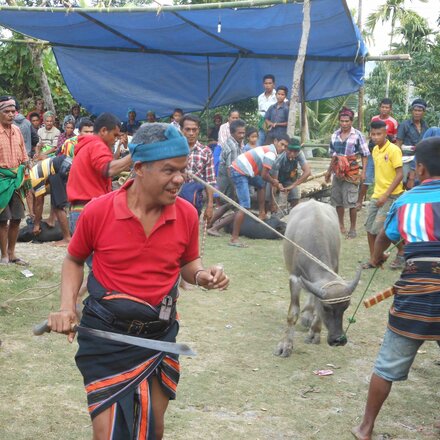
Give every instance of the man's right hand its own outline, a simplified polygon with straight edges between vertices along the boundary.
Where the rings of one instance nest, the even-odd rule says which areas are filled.
[[[329,172],[328,170],[325,174],[325,182],[328,183],[330,182],[331,174],[330,170]]]
[[[75,336],[75,332],[71,330],[77,323],[77,313],[73,310],[59,310],[61,311],[51,313],[48,318],[48,325],[52,331],[59,333],[68,334],[68,342],[73,342]]]

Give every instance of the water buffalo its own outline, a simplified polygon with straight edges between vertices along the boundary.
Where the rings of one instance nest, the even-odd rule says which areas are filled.
[[[287,357],[292,353],[293,345],[294,326],[297,321],[300,310],[299,300],[301,288],[304,287],[309,293],[306,304],[302,312],[302,317],[301,321],[304,326],[309,327],[309,332],[305,342],[318,344],[320,341],[321,323],[323,321],[328,330],[327,343],[332,346],[345,345],[346,339],[343,333],[343,314],[349,305],[351,295],[360,280],[361,268],[352,282],[347,283],[341,278],[333,274],[319,265],[301,252],[289,242],[284,241],[284,257],[286,266],[290,274],[290,287],[291,299],[287,319],[287,327],[284,338],[280,342],[274,354]],[[285,235],[324,263],[337,274],[338,270],[340,249],[340,235],[338,219],[335,209],[329,205],[311,200],[300,204],[291,210],[288,220]]]

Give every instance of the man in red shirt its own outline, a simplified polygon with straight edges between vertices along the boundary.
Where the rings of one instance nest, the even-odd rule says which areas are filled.
[[[387,136],[391,143],[395,143],[397,135],[398,125],[399,125],[396,119],[391,116],[392,106],[392,101],[388,98],[383,98],[380,104],[380,111],[379,115],[373,116],[371,122],[380,120],[386,123],[387,131]]]
[[[187,141],[171,124],[144,124],[138,131],[129,146],[134,165],[135,177],[118,190],[92,201],[85,207],[69,246],[62,270],[61,301],[60,311],[49,315],[49,325],[53,331],[68,334],[70,343],[75,339],[70,327],[77,322],[75,311],[76,298],[83,278],[84,262],[89,254],[94,253],[93,270],[88,279],[89,296],[86,300],[81,326],[174,342],[179,328],[176,313],[177,286],[180,272],[186,281],[210,289],[226,289],[229,281],[220,265],[205,269],[199,257],[197,211],[190,203],[177,196],[184,180],[189,150]],[[84,378],[92,422],[94,439],[132,439],[162,439],[164,428],[164,416],[169,400],[174,399],[180,370],[177,356],[98,338],[81,333],[78,338],[79,347],[76,362]],[[160,311],[172,302],[169,318],[161,318]]]
[[[132,162],[129,154],[123,158],[115,160],[113,156],[112,149],[115,142],[119,136],[121,123],[117,117],[110,113],[103,113],[98,117],[94,123],[94,135],[88,136],[80,137],[75,147],[75,158],[72,165],[67,186],[67,196],[70,203],[70,211],[69,220],[71,232],[74,232],[80,214],[84,207],[91,199],[98,197],[111,191],[111,178],[119,174],[121,171],[128,170]]]

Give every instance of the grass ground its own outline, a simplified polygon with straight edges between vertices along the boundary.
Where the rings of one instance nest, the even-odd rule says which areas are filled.
[[[197,358],[181,358],[182,372],[177,401],[171,402],[166,419],[166,439],[184,440],[201,439],[269,439],[328,440],[351,439],[350,428],[358,422],[365,403],[369,377],[386,325],[389,300],[369,309],[361,307],[348,333],[349,343],[344,347],[329,347],[324,342],[318,346],[304,344],[305,330],[298,325],[293,356],[284,360],[272,354],[284,329],[289,298],[287,275],[282,262],[281,241],[248,241],[250,248],[239,249],[226,246],[227,238],[207,238],[204,264],[222,263],[233,281],[226,292],[204,292],[197,289],[183,292],[180,299],[181,331],[178,340],[188,343],[198,354]],[[58,292],[37,300],[5,303],[15,294],[29,287],[53,286],[57,284],[64,251],[47,245],[22,244],[17,253],[30,259],[35,276],[26,280],[17,267],[0,267],[0,284],[0,439],[11,440],[55,439],[76,440],[91,439],[91,430],[81,378],[74,364],[75,343],[70,346],[61,335],[31,336],[32,325],[46,317],[50,310],[58,308]],[[375,438],[428,440],[440,438],[432,424],[439,417],[440,387],[440,367],[434,363],[440,359],[438,345],[427,343],[422,346],[408,381],[396,384],[377,422]],[[366,238],[362,232],[356,240],[344,241],[341,258],[341,274],[347,278],[353,278],[358,262],[367,259]],[[386,269],[377,272],[367,296],[390,286],[399,274]],[[372,272],[365,270],[345,319],[353,313]],[[37,296],[50,293],[50,289],[28,291],[17,298]],[[334,372],[332,376],[318,377],[312,371],[331,368]]]

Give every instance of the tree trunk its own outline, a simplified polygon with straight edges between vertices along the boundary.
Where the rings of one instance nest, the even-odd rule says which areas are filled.
[[[364,88],[365,87],[361,86],[358,93],[358,129],[363,132],[363,122],[364,117],[363,113],[364,97]],[[359,29],[359,31],[362,35],[362,30],[363,26],[362,21],[362,12],[363,4],[362,0],[358,0],[358,12],[357,25]],[[365,71],[365,62],[364,64],[364,73]]]
[[[295,63],[293,75],[293,79],[290,102],[287,130],[287,134],[290,136],[294,136],[296,119],[297,104],[299,101],[299,95],[301,79],[303,72],[304,65],[310,28],[310,8],[311,4],[310,0],[304,0],[303,11],[302,35],[299,48],[298,57]],[[303,99],[305,102],[305,95]]]
[[[51,92],[49,86],[47,77],[43,66],[42,55],[43,49],[41,46],[33,45],[27,45],[31,53],[35,69],[40,73],[39,76],[40,87],[42,92],[42,97],[44,101],[47,110],[49,110],[55,113],[55,109]]]
[[[395,22],[394,17],[395,17],[395,13],[394,11],[391,20],[391,30],[389,48],[389,53],[391,53],[393,41],[394,30],[395,26]],[[386,84],[385,97],[389,98],[390,81],[391,75],[390,68],[388,65],[387,73]]]

